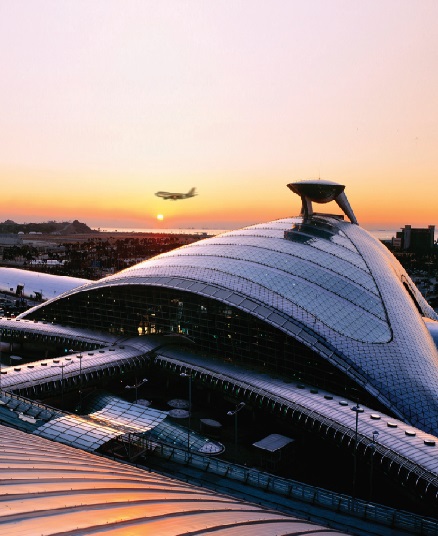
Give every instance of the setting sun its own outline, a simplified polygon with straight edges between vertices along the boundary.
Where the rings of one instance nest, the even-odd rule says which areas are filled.
[[[157,220],[158,220],[162,221],[164,218],[165,217],[161,214],[158,214],[157,216]]]

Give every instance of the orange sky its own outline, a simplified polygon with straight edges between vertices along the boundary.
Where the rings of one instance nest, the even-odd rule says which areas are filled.
[[[93,227],[184,227],[231,228],[299,213],[300,200],[285,187],[289,181],[318,177],[346,184],[346,194],[360,223],[367,228],[438,225],[438,73],[436,68],[438,49],[438,2],[426,0],[330,1],[321,0],[264,2],[258,0],[208,3],[197,0],[150,2],[106,0],[63,2],[42,1],[37,3],[19,1],[2,4],[0,20],[1,70],[2,127],[0,131],[0,221],[11,219],[19,222],[80,219]],[[186,192],[196,185],[199,196],[181,202],[164,201],[153,194],[159,190]]]

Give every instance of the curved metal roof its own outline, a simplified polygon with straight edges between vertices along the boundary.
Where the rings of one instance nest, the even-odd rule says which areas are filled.
[[[346,534],[277,512],[272,511],[134,467],[97,456],[0,425],[0,500],[4,506],[0,511],[0,534],[10,536],[43,534],[47,536],[63,533],[81,535],[103,533],[107,535],[130,534],[158,534],[162,536],[179,534],[213,532],[218,535],[251,535]]]
[[[27,297],[34,296],[36,292],[41,292],[43,299],[50,299],[79,286],[87,283],[91,280],[67,276],[63,276],[25,270],[17,268],[7,267],[0,267],[0,291],[10,292],[11,290],[15,291],[17,285],[24,285],[23,292],[23,296]]]
[[[185,246],[141,263],[116,274],[66,293],[59,299],[78,293],[125,285],[160,286],[198,294],[229,304],[260,318],[310,347],[353,379],[399,417],[429,432],[438,435],[438,401],[436,395],[438,380],[438,352],[421,316],[438,321],[438,316],[427,303],[399,263],[387,249],[369,233],[358,226],[331,216],[316,215],[310,220],[288,218],[229,232]]]

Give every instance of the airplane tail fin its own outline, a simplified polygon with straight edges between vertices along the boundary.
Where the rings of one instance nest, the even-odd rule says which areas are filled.
[[[194,186],[193,189],[192,187],[188,193],[188,195],[196,195],[196,189]]]

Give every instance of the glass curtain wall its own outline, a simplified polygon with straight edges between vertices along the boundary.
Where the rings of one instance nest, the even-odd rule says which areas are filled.
[[[159,287],[152,287],[137,285],[127,285],[78,293],[33,312],[27,318],[75,327],[88,328],[128,337],[159,334],[180,333],[189,336],[196,344],[194,351],[234,362],[243,363],[263,370],[287,375],[291,380],[303,382],[351,397],[351,392],[358,392],[357,386],[347,376],[324,360],[315,352],[286,334],[249,314],[221,302],[191,293]],[[360,398],[363,402],[368,396],[362,393]]]

